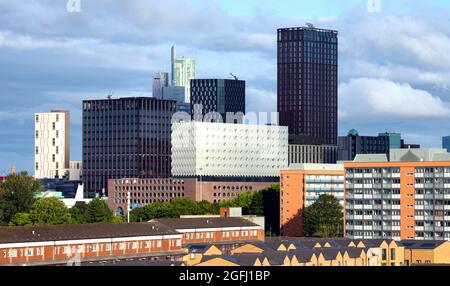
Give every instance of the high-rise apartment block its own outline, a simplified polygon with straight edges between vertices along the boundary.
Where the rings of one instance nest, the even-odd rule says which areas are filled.
[[[103,191],[107,194],[108,178],[131,178],[169,177],[171,162],[170,152],[171,132],[171,122],[172,116],[176,111],[176,101],[142,97],[95,100],[83,100],[83,180],[85,191],[90,197]]]
[[[241,177],[254,178],[279,177],[279,171],[287,167],[288,161],[288,134],[287,127],[276,126],[196,122],[182,122],[172,124],[172,175],[179,177],[226,177],[230,178]]]
[[[160,73],[156,73],[153,78],[153,87],[152,85],[153,94],[152,94],[154,98],[161,99],[163,98],[163,88],[169,86],[169,74],[165,72],[158,72]]]
[[[35,120],[35,179],[54,178],[61,178],[67,175],[70,162],[70,115],[69,111],[59,111],[58,110],[45,113],[35,113]]]
[[[390,153],[390,160],[384,155],[357,155],[354,162],[344,162],[345,174],[345,199],[346,237],[365,239],[392,238],[396,240],[405,239],[427,240],[431,239],[440,240],[450,240],[450,154],[443,149],[392,149]]]
[[[171,54],[172,76],[172,86],[180,86],[185,88],[185,103],[190,103],[190,80],[195,79],[195,60],[187,58],[177,58],[176,51],[176,47],[172,46]]]
[[[337,145],[338,117],[338,31],[318,29],[309,24],[307,27],[278,29],[278,93],[277,107],[280,125],[289,127],[289,134],[293,141],[292,144],[323,145]]]
[[[303,212],[305,208],[311,205],[318,199],[320,195],[325,194],[334,195],[340,202],[344,206],[344,168],[342,164],[299,164],[297,165],[292,165],[287,169],[282,170],[280,176],[280,227],[282,235],[295,237],[304,236],[303,229]]]
[[[222,122],[226,122],[226,113],[232,113],[236,115],[241,112],[241,115],[238,120],[238,123],[242,123],[242,119],[245,112],[245,81],[232,79],[195,79],[191,81],[191,114],[194,115],[194,111],[195,105],[202,105],[202,111],[201,115],[205,115],[212,112],[220,114],[222,118]]]

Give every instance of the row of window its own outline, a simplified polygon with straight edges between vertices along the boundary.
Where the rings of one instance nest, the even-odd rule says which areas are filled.
[[[130,242],[112,243],[84,245],[72,246],[59,246],[53,247],[56,255],[64,254],[66,255],[78,253],[99,252],[115,250],[135,250],[145,248],[145,249],[154,248],[162,248],[162,240],[152,240],[154,241],[136,242]],[[2,257],[6,258],[44,256],[44,247],[35,247],[37,248],[19,249],[6,249],[2,250]],[[170,239],[169,246],[181,246],[181,240],[179,239],[175,241]]]

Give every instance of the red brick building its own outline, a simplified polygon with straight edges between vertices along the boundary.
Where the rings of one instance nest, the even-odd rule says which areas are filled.
[[[109,192],[108,199],[108,203],[111,209],[113,209],[115,214],[120,215],[127,213],[127,193],[130,192],[130,201],[131,207],[135,206],[142,207],[148,204],[158,202],[166,202],[178,197],[188,197],[198,201],[206,200],[212,203],[227,199],[233,199],[243,192],[250,191],[257,191],[271,186],[275,182],[241,181],[206,181],[195,178],[161,178],[145,179],[132,178],[128,179],[110,179],[108,182],[108,188]]]
[[[161,254],[172,254],[181,253],[182,235],[174,230],[157,222],[142,224],[96,224],[74,225],[27,227],[0,227],[0,264],[53,263],[64,262],[77,255],[82,259],[89,258],[132,255],[145,253],[154,255]]]
[[[183,234],[183,244],[188,243],[197,243],[214,241],[215,242],[243,241],[256,240],[264,240],[264,231],[262,227],[250,221],[240,217],[197,217],[193,218],[161,219],[156,219],[149,222],[157,222],[176,230],[178,232]]]
[[[264,233],[260,226],[241,218],[190,218],[188,219],[163,219],[153,220],[147,223],[119,224],[95,224],[27,227],[0,227],[0,265],[15,265],[60,264],[65,263],[76,257],[82,261],[137,257],[170,257],[174,258],[182,256],[186,252],[183,248],[184,244],[195,242],[209,242],[263,240]]]

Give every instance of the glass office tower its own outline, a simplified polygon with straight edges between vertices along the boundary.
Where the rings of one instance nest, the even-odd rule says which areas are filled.
[[[280,125],[289,127],[290,144],[337,145],[338,113],[338,31],[318,29],[309,24],[307,27],[289,28],[278,29],[278,68],[277,107]]]
[[[170,157],[171,141],[171,122],[172,116],[176,111],[176,101],[143,97],[127,98],[96,100],[83,100],[83,180],[85,192],[88,196],[92,197],[103,192],[107,195],[107,189],[108,179],[115,178],[134,178],[169,177],[171,165]]]

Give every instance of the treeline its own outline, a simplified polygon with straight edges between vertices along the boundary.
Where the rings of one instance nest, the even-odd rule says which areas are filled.
[[[126,218],[119,216],[113,216],[113,212],[103,199],[94,199],[88,204],[78,204],[69,209],[62,201],[56,198],[44,198],[36,199],[33,194],[43,191],[43,187],[39,181],[30,176],[25,172],[10,175],[4,183],[0,184],[0,225],[7,226],[47,225],[70,224],[101,223],[124,223]],[[265,216],[266,230],[271,234],[279,234],[279,185],[274,185],[266,189],[259,191],[245,192],[233,199],[225,200],[218,203],[212,203],[205,201],[197,202],[189,198],[176,198],[168,202],[158,202],[149,204],[144,207],[135,209],[130,212],[130,222],[143,222],[158,218],[177,218],[182,215],[218,215],[221,207],[241,207],[244,215]]]
[[[7,226],[53,225],[64,224],[105,223],[117,223],[124,222],[123,218],[119,217],[113,217],[113,214],[104,200],[98,199],[94,199],[88,204],[78,204],[71,208],[67,208],[63,202],[56,198],[44,198],[36,199],[33,194],[44,191],[41,183],[30,176],[25,172],[10,175],[4,183],[0,184],[0,225]]]
[[[205,201],[197,202],[189,198],[176,198],[168,202],[158,202],[146,205],[145,207],[135,209],[130,212],[130,221],[135,222],[143,222],[158,218],[176,218],[182,215],[218,215],[221,207],[241,207],[243,215],[248,215],[265,216],[266,229],[268,234],[279,235],[279,185],[274,184],[270,187],[259,191],[255,191],[243,192],[234,199],[224,200],[219,203],[212,203]]]

